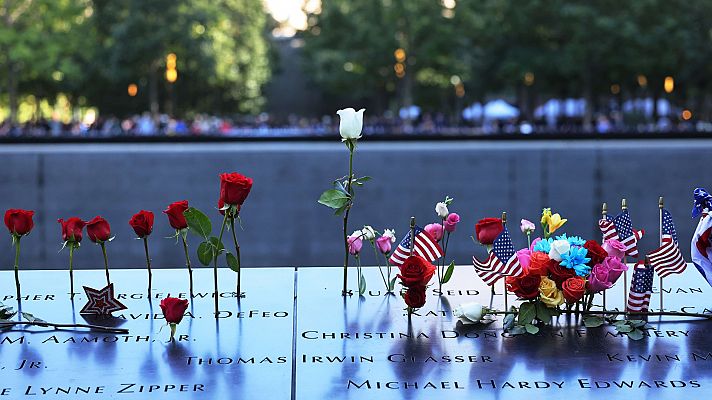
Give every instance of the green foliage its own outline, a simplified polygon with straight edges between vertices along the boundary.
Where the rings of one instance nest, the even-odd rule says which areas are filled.
[[[364,276],[362,275],[360,275],[358,288],[359,292],[359,295],[363,295],[365,293],[366,289],[366,281]]]
[[[451,278],[454,271],[455,264],[454,259],[449,265],[446,270],[442,278],[441,284],[442,283],[443,284],[448,283]]]
[[[193,207],[191,207],[183,212],[186,219],[186,221],[191,232],[206,240],[210,237],[211,233],[212,227],[210,220],[207,216],[199,210]]]
[[[228,252],[226,254],[226,261],[229,268],[235,272],[239,272],[239,265],[237,259],[232,253]]]

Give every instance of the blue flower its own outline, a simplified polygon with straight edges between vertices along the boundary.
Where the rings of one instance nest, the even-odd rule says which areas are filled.
[[[576,246],[572,246],[568,253],[562,254],[562,260],[560,263],[560,265],[570,269],[574,269],[578,276],[585,276],[589,274],[591,269],[587,264],[591,259],[586,257],[588,250],[582,247]]]
[[[533,251],[538,252],[542,252],[547,254],[550,252],[551,244],[553,241],[552,237],[547,239],[542,239],[536,243],[536,244],[533,249]]]
[[[564,240],[568,241],[570,245],[575,246],[582,246],[584,245],[586,241],[580,237],[579,236],[575,236],[567,237],[567,233],[565,233],[561,235],[556,237],[557,240]]]

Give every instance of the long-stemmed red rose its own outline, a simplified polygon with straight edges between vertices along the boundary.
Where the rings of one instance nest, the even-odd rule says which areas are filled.
[[[191,296],[193,293],[193,288],[192,269],[188,250],[187,235],[188,226],[184,212],[189,208],[187,200],[172,202],[163,212],[168,216],[170,226],[175,229],[176,233],[174,237],[176,238],[181,237],[186,260],[186,265],[189,273],[190,289]]]
[[[436,271],[436,267],[422,257],[417,255],[411,255],[399,266],[400,272],[397,276],[401,280],[401,284],[407,289],[401,293],[407,306],[408,317],[410,317],[414,310],[421,307],[425,304],[425,290],[429,282]]]
[[[4,222],[10,233],[15,250],[14,270],[16,285],[17,299],[19,300],[21,296],[21,290],[19,278],[19,266],[20,244],[20,240],[22,236],[28,235],[34,226],[33,217],[35,211],[20,209],[10,209],[5,212],[4,218]]]
[[[110,280],[108,260],[105,243],[114,239],[111,235],[111,230],[110,225],[107,220],[100,216],[93,217],[93,219],[86,223],[87,234],[90,240],[101,247],[104,260],[107,285],[110,285]]]
[[[83,229],[86,224],[86,222],[77,217],[71,217],[66,220],[62,219],[58,219],[57,223],[60,223],[62,232],[63,247],[69,247],[69,263],[70,285],[70,299],[73,299],[74,294],[73,267],[73,254],[74,250],[79,248],[82,238]]]
[[[241,287],[241,266],[240,247],[236,238],[235,225],[235,219],[239,217],[239,213],[244,202],[250,193],[253,183],[253,179],[245,176],[236,172],[231,173],[224,173],[220,174],[220,195],[218,203],[220,210],[224,212],[224,225],[226,219],[229,219],[236,256],[237,262],[236,270],[237,278],[236,291],[238,298],[242,296]],[[215,278],[217,284],[217,273],[215,269]],[[216,258],[215,265],[218,262]]]
[[[132,227],[138,238],[143,240],[147,265],[148,275],[148,293],[150,298],[152,278],[150,256],[149,258],[148,242],[147,238],[152,233],[154,220],[154,216],[153,212],[145,210],[140,210],[139,212],[133,215],[129,221],[129,225]]]

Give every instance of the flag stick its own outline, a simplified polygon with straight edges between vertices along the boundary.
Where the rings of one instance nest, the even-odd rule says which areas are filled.
[[[662,195],[659,199],[659,245],[662,246],[663,224],[662,219],[663,221],[663,213],[664,201]],[[663,298],[664,294],[663,287],[663,278],[661,277],[659,278],[660,286],[660,311],[663,312]],[[646,263],[649,263],[648,258],[646,255]]]
[[[624,294],[623,292],[624,299],[624,303],[623,301],[624,306],[627,305],[628,284],[627,277],[627,270],[625,270],[624,273]],[[621,208],[623,211],[627,210],[627,203],[625,198],[623,198],[621,202]],[[627,249],[625,254],[624,252],[624,257],[623,261],[626,265],[627,267]],[[621,238],[619,237],[619,239],[623,239]]]
[[[410,233],[411,239],[410,252],[410,256],[412,256],[414,251],[415,231],[415,218],[416,217],[412,216],[410,222]]]
[[[505,311],[508,310],[508,303],[506,287],[506,279],[507,278],[503,279],[503,285],[504,305]],[[502,225],[506,227],[507,216],[506,212],[502,212]]]
[[[602,205],[602,219],[606,219],[607,211],[607,204],[605,201]],[[603,299],[603,310],[605,314],[606,306],[606,293],[605,289],[602,293]],[[602,237],[602,242],[605,242],[605,238]]]

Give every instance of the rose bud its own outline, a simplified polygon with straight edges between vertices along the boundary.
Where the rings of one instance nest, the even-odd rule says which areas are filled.
[[[168,297],[160,301],[160,307],[166,320],[170,327],[171,331],[171,335],[170,340],[174,340],[174,337],[176,329],[176,325],[180,323],[189,304],[188,300]]]
[[[348,250],[351,255],[358,255],[363,247],[362,232],[358,230],[354,232],[347,238]]]
[[[66,220],[58,219],[58,223],[62,224],[61,225],[62,233],[62,240],[66,242],[74,242],[79,243],[82,239],[82,232],[86,222],[77,217],[72,217]]]
[[[150,211],[142,210],[137,213],[133,215],[129,222],[129,224],[133,229],[136,234],[140,239],[151,234],[152,232],[154,220],[154,214]]]
[[[447,217],[444,223],[445,232],[446,231],[451,233],[455,231],[456,227],[456,226],[460,221],[460,216],[456,213],[450,213]]]
[[[347,108],[336,111],[340,118],[339,131],[343,141],[360,139],[363,125],[363,114],[366,109],[361,109],[358,111],[352,108]]]
[[[419,308],[425,305],[426,299],[426,290],[425,286],[415,286],[413,287],[409,287],[404,295],[404,301],[408,307],[413,308]]]
[[[379,251],[384,254],[388,254],[391,250],[392,246],[392,238],[388,236],[380,236],[376,241],[376,245]]]
[[[401,273],[397,275],[401,280],[402,285],[408,287],[423,286],[427,285],[435,272],[435,266],[422,257],[417,255],[409,256],[399,267]]]
[[[235,172],[236,173],[226,173],[220,174],[220,198],[224,204],[231,205],[242,205],[249,194],[253,184],[253,180],[250,178]]]
[[[33,220],[34,211],[19,209],[10,209],[5,212],[4,221],[6,226],[12,235],[20,236],[28,234],[32,229],[34,225]]]
[[[432,223],[427,225],[422,229],[425,231],[436,241],[438,242],[442,239],[443,235],[443,227],[441,224],[437,223]]]
[[[486,245],[492,245],[494,241],[504,229],[504,227],[501,218],[484,218],[477,223],[475,227],[477,239],[481,244]]]
[[[111,233],[110,226],[107,220],[100,216],[97,216],[90,221],[86,223],[86,227],[89,238],[92,242],[99,243],[109,241],[111,237]]]
[[[187,228],[187,222],[183,212],[188,209],[188,201],[185,200],[172,203],[162,212],[168,215],[169,223],[174,229],[179,230]]]

